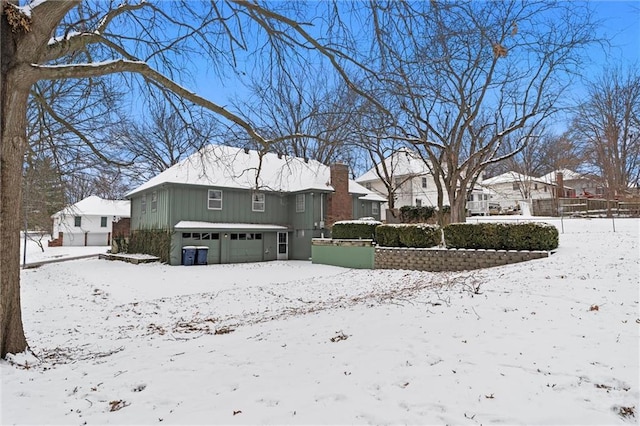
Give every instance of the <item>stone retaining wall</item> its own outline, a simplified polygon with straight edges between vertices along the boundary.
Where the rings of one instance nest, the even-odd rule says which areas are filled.
[[[375,247],[374,269],[401,269],[436,272],[443,271],[455,271],[479,269],[515,263],[536,259],[548,257],[550,252],[542,251],[489,250],[449,249],[393,248]]]

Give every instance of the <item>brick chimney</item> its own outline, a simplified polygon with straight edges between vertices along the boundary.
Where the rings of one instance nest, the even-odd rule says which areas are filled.
[[[327,209],[326,213],[327,221],[326,225],[329,229],[335,222],[342,220],[349,220],[353,218],[352,196],[349,193],[349,171],[347,165],[340,163],[330,165],[330,184],[334,187],[334,192],[328,195],[327,200]]]
[[[557,194],[558,194],[557,197],[562,198],[564,198],[564,186],[563,173],[558,171],[559,172],[556,172]]]

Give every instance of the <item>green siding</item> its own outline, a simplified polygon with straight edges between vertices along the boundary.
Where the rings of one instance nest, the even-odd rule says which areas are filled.
[[[367,269],[374,269],[375,248],[373,245],[365,246],[320,245],[313,244],[311,248],[312,250],[312,263],[332,265],[350,268]]]
[[[170,184],[137,194],[131,199],[132,211],[132,230],[141,229],[168,229],[173,231],[176,224],[181,221],[197,221],[229,224],[229,231],[233,230],[233,223],[268,224],[286,226],[289,231],[289,259],[311,259],[311,239],[330,235],[330,230],[323,228],[323,222],[326,216],[326,194],[319,192],[305,192],[305,212],[296,212],[296,194],[286,194],[265,192],[265,212],[252,212],[252,191],[223,188]],[[204,232],[208,230],[180,230],[172,233],[171,264],[181,265],[182,257],[182,247],[188,245],[205,245],[209,247],[208,263],[220,263],[261,260],[275,260],[277,256],[277,232],[273,231],[262,232],[263,238],[260,248],[256,242],[232,245],[223,238],[224,231],[220,231],[220,242],[206,241],[182,240],[182,232]],[[222,210],[208,209],[208,189],[223,190]],[[154,190],[158,195],[158,204],[155,212],[151,212],[151,194]],[[147,198],[145,214],[141,213],[141,199],[144,194]],[[244,230],[244,232],[261,232],[257,230]]]

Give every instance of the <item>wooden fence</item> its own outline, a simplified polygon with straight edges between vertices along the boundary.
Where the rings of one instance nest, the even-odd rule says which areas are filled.
[[[620,217],[640,217],[640,199],[616,200],[610,200],[590,198],[560,198],[558,199],[544,199],[532,200],[532,214],[535,216],[554,216],[603,217],[609,214]]]

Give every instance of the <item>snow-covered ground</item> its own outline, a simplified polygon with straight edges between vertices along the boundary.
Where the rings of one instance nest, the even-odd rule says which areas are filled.
[[[39,239],[39,236],[35,235],[26,239],[26,256],[24,251],[25,243],[23,236],[21,236],[20,256],[21,264],[26,260],[26,264],[36,263],[44,261],[53,261],[71,257],[76,257],[90,255],[97,255],[101,253],[106,253],[110,246],[90,246],[86,247],[78,246],[48,247],[47,242],[51,237],[47,235],[41,239],[42,250],[35,241]]]
[[[38,359],[20,353],[12,364],[2,361],[1,424],[511,424],[543,425],[554,424],[607,425],[639,422],[639,342],[640,220],[632,219],[570,219],[549,221],[563,230],[558,251],[549,258],[473,272],[445,273],[381,270],[353,270],[301,261],[183,267],[89,259],[50,264],[22,271],[23,318],[28,339]]]

